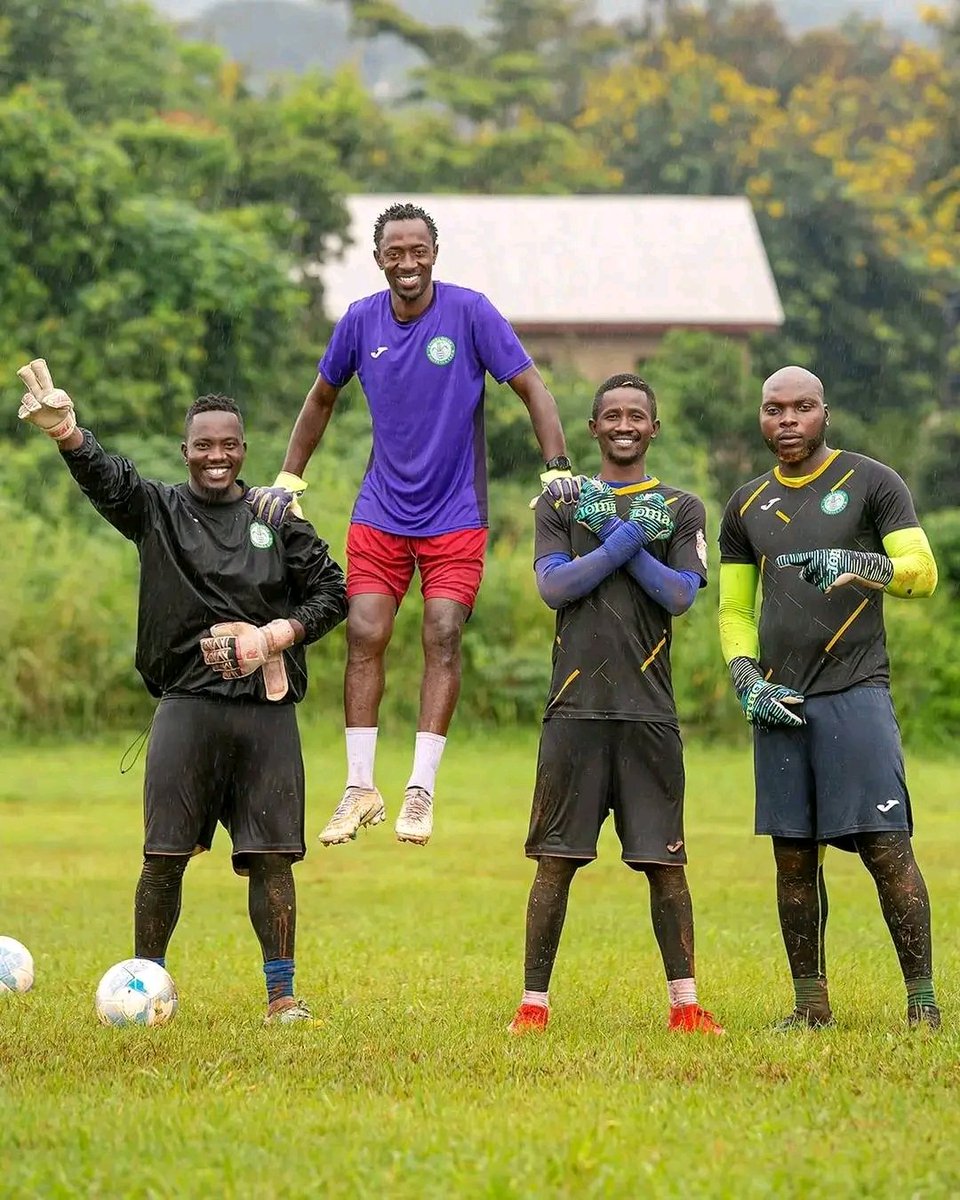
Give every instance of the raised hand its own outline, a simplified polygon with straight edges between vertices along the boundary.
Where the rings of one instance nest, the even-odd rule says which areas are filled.
[[[883,554],[843,549],[821,549],[808,551],[800,551],[777,556],[776,563],[778,568],[794,566],[799,567],[801,578],[826,594],[834,588],[854,583],[881,591],[894,577],[894,565],[890,558]]]
[[[789,707],[802,705],[804,698],[791,689],[764,679],[757,662],[749,657],[737,657],[730,662],[729,667],[736,694],[748,722],[762,728],[770,728],[779,726],[798,727],[804,724],[803,717]]]
[[[18,414],[19,418],[27,421],[41,429],[50,437],[60,443],[76,430],[76,421],[73,401],[66,392],[55,387],[45,360],[37,359],[17,371],[18,376],[28,390],[22,399]]]
[[[300,497],[309,485],[305,481],[287,472],[281,472],[272,486],[254,486],[247,489],[244,498],[253,510],[256,518],[277,530],[281,527],[288,512],[302,519],[303,514],[298,502]]]
[[[638,494],[631,503],[628,520],[642,528],[646,544],[659,540],[667,540],[675,530],[675,521],[663,495],[657,492]]]

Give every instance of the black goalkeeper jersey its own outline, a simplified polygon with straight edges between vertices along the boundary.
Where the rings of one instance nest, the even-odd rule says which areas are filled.
[[[557,610],[552,679],[544,718],[611,719],[659,722],[677,726],[670,665],[672,616],[645,592],[623,567],[610,574],[592,593]],[[650,544],[649,552],[675,570],[695,572],[706,582],[707,561],[704,506],[698,497],[652,479],[640,484],[616,488],[618,514],[625,519],[636,493],[655,490],[664,496],[676,521],[671,539]],[[578,558],[598,548],[601,542],[590,530],[574,520],[575,505],[563,505],[557,510],[543,497],[536,506],[535,560],[557,552]]]
[[[284,703],[298,702],[304,697],[307,683],[305,644],[319,639],[346,617],[345,576],[309,523],[288,516],[279,532],[256,520],[247,502],[205,503],[184,483],[174,486],[141,478],[129,459],[108,455],[87,430],[81,448],[62,453],[70,472],[99,513],[139,548],[140,576],[136,665],[151,695],[195,695],[267,702],[260,670],[239,680],[227,681],[204,663],[199,644],[213,623],[243,621],[259,626],[278,618],[293,618],[305,626],[305,641],[284,652],[289,688]]]
[[[761,669],[777,682],[796,689],[803,695],[831,694],[858,685],[888,685],[889,669],[883,620],[883,591],[849,584],[827,595],[801,579],[797,567],[777,568],[776,556],[795,551],[837,548],[885,553],[881,539],[890,533],[919,525],[908,487],[895,471],[879,462],[856,453],[835,450],[819,470],[801,481],[781,476],[778,467],[740,487],[727,504],[720,528],[721,562],[757,565],[762,593],[759,627]]]

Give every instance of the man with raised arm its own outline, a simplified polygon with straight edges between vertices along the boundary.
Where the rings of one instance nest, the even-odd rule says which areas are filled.
[[[131,461],[106,453],[90,432],[77,427],[72,398],[53,384],[46,362],[39,358],[17,372],[27,389],[18,415],[54,438],[67,468],[98,512],[136,546],[141,560],[136,665],[150,694],[158,698],[145,771],[143,865],[135,900],[135,956],[163,964],[179,916],[183,874],[192,855],[209,848],[219,821],[232,838],[234,871],[249,876],[249,915],[263,954],[268,1023],[288,1024],[309,1019],[308,1007],[293,996],[296,901],[292,865],[304,857],[304,778],[295,708],[307,689],[305,647],[339,625],[346,613],[344,577],[309,523],[291,518],[276,532],[255,517],[238,477],[246,452],[242,415],[231,397],[202,396],[188,408],[181,448],[188,480],[175,486],[141,478]]]

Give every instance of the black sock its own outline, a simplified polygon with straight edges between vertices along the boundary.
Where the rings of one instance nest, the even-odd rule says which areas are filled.
[[[694,930],[691,898],[683,867],[649,865],[643,868],[649,882],[651,920],[668,981],[695,978],[694,954]]]
[[[777,900],[781,931],[793,980],[796,1008],[826,1014],[831,1010],[826,980],[825,937],[828,909],[827,894],[819,844],[811,840],[772,838],[777,871]]]
[[[249,872],[248,906],[251,923],[260,943],[264,961],[294,958],[296,923],[296,894],[291,860],[285,854],[249,854],[247,861]]]
[[[857,836],[857,851],[875,881],[882,911],[893,941],[904,978],[908,985],[908,998],[921,994],[925,1003],[933,1003],[931,917],[929,898],[925,882],[915,859],[909,834],[904,832],[862,834]]]
[[[565,918],[570,884],[581,860],[544,856],[539,859],[536,876],[529,895],[526,918],[524,985],[526,991],[547,992]]]
[[[183,876],[190,856],[180,855],[146,855],[135,895],[135,957],[164,961],[169,942],[180,914]]]

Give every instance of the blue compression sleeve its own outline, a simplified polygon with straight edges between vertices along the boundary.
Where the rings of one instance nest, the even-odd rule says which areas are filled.
[[[642,546],[643,534],[638,527],[622,521],[620,528],[614,530],[603,545],[581,557],[574,559],[561,552],[545,555],[534,564],[540,596],[549,607],[557,609],[590,593],[606,578],[629,561]]]
[[[644,549],[638,552],[626,565],[627,571],[649,596],[675,617],[683,614],[692,606],[702,582],[701,578],[696,572],[675,570],[660,561]]]

